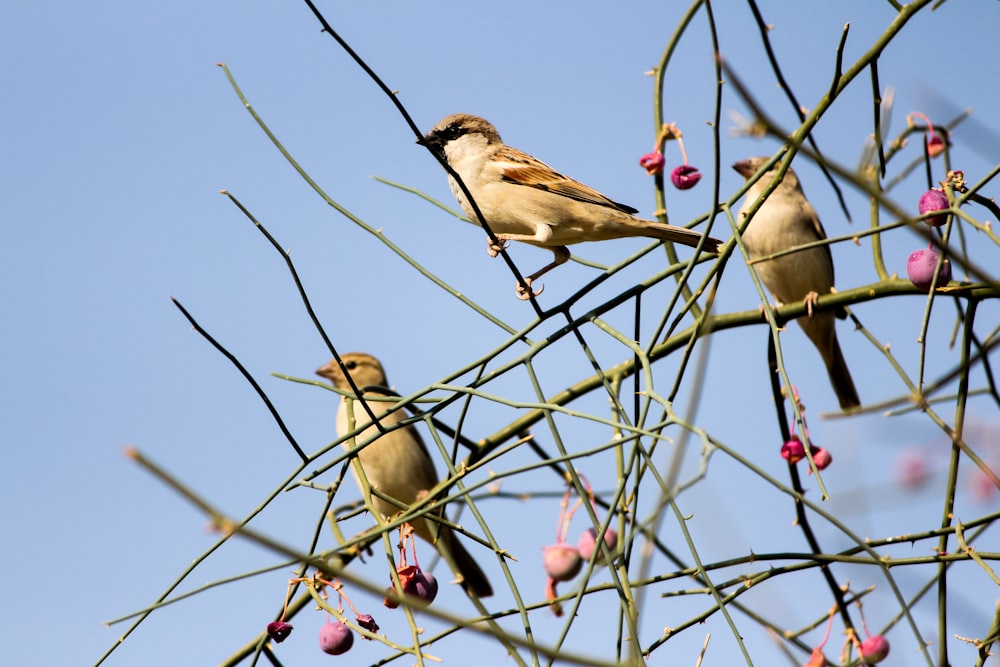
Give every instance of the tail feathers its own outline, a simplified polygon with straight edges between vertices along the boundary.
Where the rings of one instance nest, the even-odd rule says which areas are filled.
[[[841,409],[845,410],[861,406],[859,397],[849,370],[836,337],[834,337],[830,349],[830,354],[824,358],[831,384],[838,398]]]
[[[417,535],[435,547],[455,574],[459,576],[461,585],[468,594],[483,598],[493,596],[493,590],[487,577],[473,557],[463,546],[454,532],[449,528],[429,519],[416,521],[411,524]]]
[[[650,221],[643,221],[647,223],[644,235],[681,244],[691,247],[696,247],[701,241],[703,235],[699,232],[681,227]],[[703,247],[705,251],[717,254],[720,252],[722,244],[720,240],[708,236]]]
[[[841,409],[846,410],[852,408],[859,407],[861,403],[856,389],[839,344],[836,333],[836,321],[833,313],[829,311],[816,313],[811,317],[800,317],[797,321],[820,353],[826,366],[831,384],[838,398]]]
[[[454,533],[450,530],[441,529],[438,546],[446,560],[451,559],[450,563],[461,577],[461,584],[464,590],[470,594],[482,598],[493,596],[493,590],[490,583],[485,574],[472,556],[458,540]],[[447,549],[448,555],[444,554]]]

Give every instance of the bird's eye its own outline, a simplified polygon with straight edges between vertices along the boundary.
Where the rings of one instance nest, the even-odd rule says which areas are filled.
[[[344,363],[345,367],[349,370],[354,370],[357,366],[357,362],[353,361],[347,361]]]

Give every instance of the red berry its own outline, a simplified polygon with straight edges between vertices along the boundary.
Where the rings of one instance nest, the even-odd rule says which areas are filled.
[[[283,621],[276,621],[268,624],[266,630],[269,637],[278,643],[283,642],[291,633],[293,629],[292,625]]]
[[[543,561],[546,572],[554,581],[568,581],[574,578],[579,572],[582,566],[581,556],[577,548],[565,543],[559,543],[544,547]]]
[[[786,459],[790,464],[794,464],[805,458],[805,449],[798,436],[793,434],[790,440],[783,444],[780,451],[782,458]]]
[[[322,652],[332,655],[340,655],[348,651],[353,646],[354,636],[350,629],[343,623],[338,621],[336,622],[328,622],[321,629],[319,635],[319,641]]]
[[[369,614],[360,614],[362,615],[357,615],[356,620],[359,626],[372,633],[378,633],[379,627],[372,616]],[[365,639],[369,639],[366,636]]]
[[[545,595],[550,605],[550,609],[556,617],[563,617],[563,612],[561,604],[555,601],[558,596],[556,588],[557,582],[551,577],[547,577]]]
[[[927,144],[927,153],[932,158],[939,156],[945,149],[944,141],[940,135],[935,134],[928,139]]]
[[[645,154],[640,158],[639,163],[646,170],[648,175],[656,175],[662,173],[665,163],[665,159],[662,153],[658,150],[653,152]]]
[[[829,667],[829,664],[823,653],[822,648],[816,647],[811,652],[809,661],[803,667]]]
[[[589,561],[593,554],[597,546],[597,534],[595,528],[588,528],[580,537],[578,541],[578,550],[581,558],[585,561]],[[608,550],[613,554],[617,545],[618,535],[616,531],[610,527],[605,531],[604,538],[604,543]],[[595,562],[600,565],[606,564],[603,549],[598,552]]]
[[[888,654],[890,649],[889,644],[885,638],[881,635],[874,635],[862,642],[859,651],[862,661],[866,664],[875,664],[882,661]]]
[[[950,207],[947,196],[940,190],[932,189],[927,191],[920,197],[918,205],[919,213],[922,215],[936,211],[947,211]],[[941,226],[945,224],[948,217],[947,213],[941,214],[924,219],[925,223],[931,226]]]
[[[936,266],[938,262],[939,254],[932,246],[914,252],[909,257],[907,264],[907,274],[914,286],[925,292],[930,291]],[[952,274],[950,262],[945,258],[942,264],[937,283],[938,287],[946,285],[951,281]]]
[[[695,186],[700,180],[702,176],[695,167],[688,165],[681,165],[674,169],[671,175],[671,181],[676,188],[682,190],[686,190]]]

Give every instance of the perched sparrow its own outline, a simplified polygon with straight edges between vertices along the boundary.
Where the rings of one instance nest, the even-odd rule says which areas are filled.
[[[835,317],[846,318],[846,311],[812,313],[812,308],[821,294],[829,294],[834,284],[834,268],[829,245],[811,248],[754,265],[761,279],[779,303],[805,302],[808,315],[797,319],[799,324],[820,352],[842,410],[860,406],[859,398],[838,342],[835,327]],[[751,258],[766,256],[827,238],[815,211],[806,198],[795,172],[789,168],[782,181],[761,206],[750,221],[742,236]],[[748,189],[740,214],[741,219],[777,173],[776,165]],[[769,158],[755,157],[736,162],[732,168],[749,180]]]
[[[439,482],[433,462],[417,430],[412,425],[393,430],[359,451],[358,456],[368,482],[374,488],[406,505],[413,504]],[[452,530],[434,521],[421,519],[410,522],[416,534],[436,547],[455,566],[464,590],[479,597],[489,597],[493,592],[490,583],[476,561],[458,541]],[[384,369],[377,359],[363,352],[342,355],[342,361],[360,391],[367,396],[386,394],[378,388],[388,386]],[[317,370],[317,374],[330,380],[337,389],[353,391],[335,358]],[[383,401],[367,401],[368,405],[384,427],[389,427],[407,417],[403,410],[385,415],[390,403]],[[399,507],[373,495],[371,499],[373,507],[385,517],[391,517],[402,511]],[[348,432],[348,399],[342,397],[337,414],[337,431],[342,435]],[[355,425],[361,426],[372,421],[359,400],[352,400]],[[378,434],[378,428],[373,425],[356,436],[359,442]]]
[[[591,188],[561,174],[530,155],[504,144],[493,125],[482,118],[467,114],[453,114],[440,121],[420,142],[442,156],[461,178],[500,244],[488,243],[488,253],[494,257],[513,239],[552,250],[555,257],[553,262],[525,278],[526,285],[571,258],[567,245],[583,242],[641,236],[671,241],[693,247],[701,241],[702,235],[696,231],[633,217],[636,209],[613,201]],[[451,189],[467,216],[476,220],[473,209],[454,178],[449,177]],[[706,251],[717,253],[721,242],[709,237],[704,246]],[[528,300],[529,296],[519,284],[517,290],[519,298]]]

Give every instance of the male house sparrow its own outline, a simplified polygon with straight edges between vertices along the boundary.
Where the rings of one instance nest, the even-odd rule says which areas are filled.
[[[554,261],[524,279],[527,285],[552,269],[568,261],[571,252],[565,246],[582,242],[641,236],[671,241],[693,247],[701,241],[702,235],[696,231],[633,217],[636,209],[613,201],[588,186],[562,175],[532,156],[504,144],[494,126],[482,118],[467,114],[453,114],[440,121],[419,141],[441,156],[462,179],[500,244],[488,243],[488,253],[495,258],[510,240],[521,241],[552,250]],[[474,211],[455,179],[449,175],[451,190],[468,217],[476,219]],[[717,253],[722,242],[708,237],[704,245],[705,251]],[[529,295],[518,285],[518,298],[528,299]]]
[[[806,302],[808,315],[796,320],[819,351],[827,368],[829,378],[843,410],[860,406],[860,400],[838,342],[835,327],[835,317],[844,318],[847,313],[841,309],[813,314],[812,308],[821,294],[829,294],[834,284],[834,267],[828,244],[807,249],[754,265],[760,278],[779,303]],[[742,238],[752,259],[772,254],[827,238],[817,214],[806,198],[797,175],[789,167],[782,181],[756,212],[743,233]],[[779,167],[775,165],[749,188],[739,213],[740,220],[775,176]],[[749,180],[769,158],[753,157],[735,163],[732,168]]]
[[[410,425],[389,432],[359,451],[358,456],[368,482],[374,488],[406,505],[412,504],[438,484],[438,476],[428,451],[415,427]],[[479,598],[493,595],[490,583],[477,563],[459,541],[451,529],[431,520],[419,519],[411,522],[414,532],[437,548],[455,567],[465,590]],[[389,386],[384,370],[377,358],[363,353],[349,353],[340,357],[359,390],[367,396],[386,395],[377,388]],[[406,418],[405,410],[386,414],[391,402],[369,400],[367,404],[386,429]],[[330,380],[337,389],[353,391],[335,358],[317,370],[317,374]],[[404,510],[372,494],[372,506],[385,517],[391,517]],[[340,436],[348,432],[348,399],[342,396],[337,415],[337,429]],[[352,400],[355,425],[361,426],[372,421],[359,400]],[[379,433],[377,427],[372,425],[356,436],[359,443]],[[350,448],[346,441],[343,447]]]

